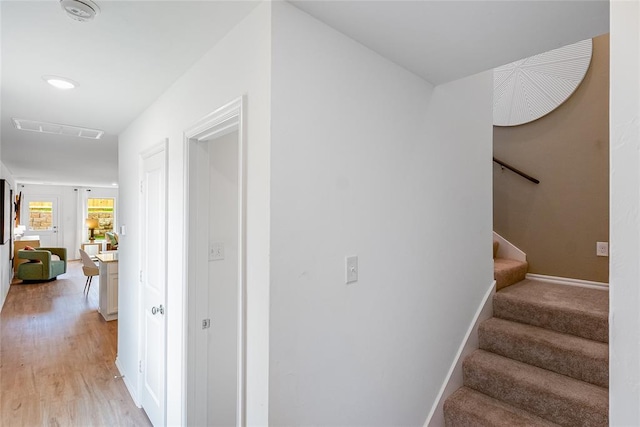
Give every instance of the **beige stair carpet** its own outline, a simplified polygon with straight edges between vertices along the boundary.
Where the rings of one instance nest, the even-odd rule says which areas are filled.
[[[511,259],[497,257],[498,247],[499,249],[499,243],[494,240],[493,243],[494,271],[494,278],[496,281],[496,290],[498,290],[524,280],[528,269],[528,264],[526,261],[522,261]]]
[[[494,317],[482,323],[478,329],[480,348],[463,361],[464,386],[448,398],[444,406],[445,424],[450,427],[469,426],[543,426],[554,425],[577,426],[608,426],[608,291],[589,289],[525,280],[496,292],[494,299]]]
[[[560,285],[537,281],[525,280],[502,290],[494,296],[494,316],[537,326],[601,342],[608,343],[608,291],[603,290]]]
[[[498,400],[476,391],[467,387],[462,387],[446,400],[445,407],[445,423],[449,426],[465,426],[492,427],[496,426],[515,427],[531,427],[535,426],[542,427],[552,427],[558,425]]]
[[[492,318],[482,323],[479,327],[479,347],[484,350],[584,381],[603,387],[608,388],[609,379],[608,370],[608,348],[607,344],[520,323],[497,318]]]
[[[481,350],[478,350],[470,355],[463,364],[464,380],[466,386],[550,421],[563,425],[590,426],[608,426],[608,393],[606,389],[559,374]]]

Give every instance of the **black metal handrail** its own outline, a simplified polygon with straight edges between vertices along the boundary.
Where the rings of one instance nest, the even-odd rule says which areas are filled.
[[[493,157],[493,161],[497,163],[504,168],[506,168],[510,170],[528,180],[536,184],[539,184],[540,182],[539,180],[529,175],[510,165],[500,160]]]

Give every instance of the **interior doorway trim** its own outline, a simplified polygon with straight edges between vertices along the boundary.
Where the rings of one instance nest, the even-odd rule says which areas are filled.
[[[184,310],[183,331],[186,340],[183,371],[185,398],[183,403],[184,425],[193,425],[198,412],[207,401],[203,401],[202,374],[197,368],[205,363],[202,359],[206,356],[200,349],[196,334],[203,329],[201,314],[197,309],[197,294],[198,284],[196,271],[197,267],[196,255],[201,232],[196,225],[198,204],[195,185],[198,143],[218,138],[233,132],[238,131],[238,188],[240,193],[238,199],[238,293],[237,368],[237,401],[236,414],[237,426],[242,427],[246,426],[246,169],[245,112],[246,100],[244,96],[235,99],[205,116],[184,131],[184,208],[185,227],[184,234],[184,259],[185,273],[183,291]]]

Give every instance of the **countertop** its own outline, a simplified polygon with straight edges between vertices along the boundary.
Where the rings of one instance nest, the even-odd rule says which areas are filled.
[[[117,262],[118,260],[118,255],[117,251],[112,251],[114,252],[106,252],[96,255],[96,258],[100,261],[106,263],[113,262]]]

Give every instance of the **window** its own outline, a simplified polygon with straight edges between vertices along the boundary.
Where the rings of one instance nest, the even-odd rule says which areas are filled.
[[[47,201],[29,201],[28,207],[29,217],[28,222],[30,231],[43,231],[52,230],[53,226],[53,202]]]
[[[112,232],[114,229],[115,216],[114,205],[114,198],[88,198],[88,209],[87,218],[98,220],[98,228],[93,232],[96,239],[105,239],[105,232]]]

